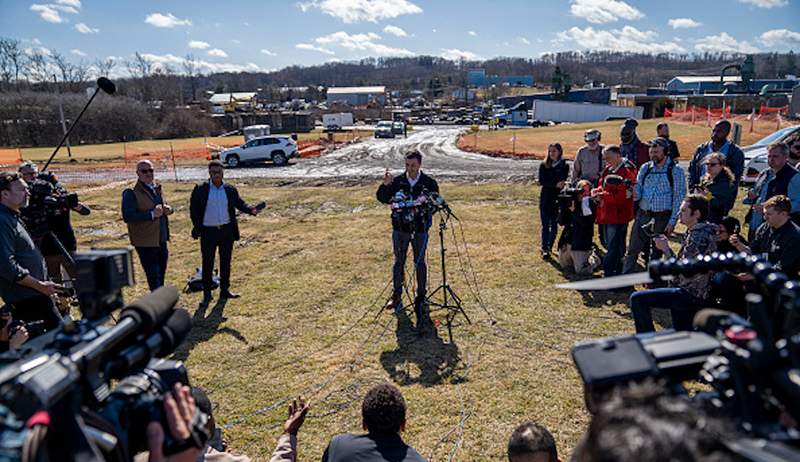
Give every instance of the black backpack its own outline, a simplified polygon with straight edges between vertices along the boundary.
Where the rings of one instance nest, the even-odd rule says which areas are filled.
[[[195,273],[189,277],[183,291],[187,293],[199,292],[204,290],[202,278],[202,268],[197,268]],[[212,285],[211,290],[215,289],[219,287],[220,280],[215,270],[215,274],[212,277]]]

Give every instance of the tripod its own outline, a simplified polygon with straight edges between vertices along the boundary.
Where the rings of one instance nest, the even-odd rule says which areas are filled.
[[[446,250],[444,238],[444,234],[450,218],[454,216],[448,207],[439,209],[440,214],[439,231],[440,253],[442,276],[442,283],[426,297],[426,302],[432,309],[447,310],[446,321],[450,343],[453,343],[452,331],[453,321],[459,314],[463,315],[467,322],[471,324],[470,320],[462,306],[462,302],[460,298],[448,283],[447,276],[445,257]],[[434,301],[435,296],[441,292],[441,303]]]

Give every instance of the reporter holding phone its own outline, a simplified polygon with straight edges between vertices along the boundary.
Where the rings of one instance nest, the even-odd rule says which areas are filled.
[[[255,216],[264,208],[265,204],[249,205],[242,200],[237,190],[233,185],[223,182],[224,171],[223,164],[218,160],[213,160],[208,164],[209,180],[195,186],[190,198],[190,214],[193,227],[191,234],[194,239],[200,238],[202,258],[202,278],[205,292],[200,306],[207,306],[212,299],[212,277],[216,252],[219,248],[220,272],[220,299],[239,298],[239,294],[230,291],[230,278],[233,243],[240,239],[236,210]]]
[[[20,209],[27,206],[30,195],[27,184],[18,173],[0,173],[0,295],[4,302],[11,305],[13,317],[26,322],[43,321],[44,330],[51,330],[59,325],[60,320],[52,299],[64,288],[48,280],[43,256],[35,245],[20,219]]]

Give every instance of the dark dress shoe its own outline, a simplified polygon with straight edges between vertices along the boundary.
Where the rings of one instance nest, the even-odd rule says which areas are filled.
[[[220,298],[223,299],[232,299],[239,298],[241,295],[238,293],[232,292],[228,290],[227,290],[220,293]]]

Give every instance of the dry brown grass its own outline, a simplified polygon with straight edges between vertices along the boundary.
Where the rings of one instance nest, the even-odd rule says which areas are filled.
[[[455,344],[448,344],[445,328],[437,339],[418,340],[403,322],[396,332],[397,320],[372,302],[384,302],[381,292],[389,283],[392,258],[388,210],[374,200],[374,187],[275,187],[266,182],[237,182],[240,191],[248,201],[266,200],[269,206],[260,217],[242,217],[242,239],[234,249],[233,287],[243,298],[198,310],[199,294],[182,295],[180,303],[194,315],[194,329],[176,355],[186,361],[194,384],[206,388],[217,407],[216,416],[219,425],[233,424],[224,434],[233,447],[260,461],[267,459],[279,434],[288,397],[305,394],[315,405],[300,435],[300,460],[319,459],[329,439],[338,432],[360,432],[360,403],[367,388],[386,380],[401,387],[409,408],[405,440],[434,460],[447,460],[452,452],[457,460],[503,460],[510,431],[523,420],[535,420],[552,429],[565,460],[588,422],[583,406],[581,382],[568,354],[571,346],[581,340],[633,332],[623,295],[587,294],[554,290],[553,285],[565,279],[558,269],[538,259],[538,188],[527,184],[442,185],[442,191],[464,223],[464,232],[483,298],[498,320],[494,326],[478,305],[461,272],[454,242],[448,240],[451,284],[461,296],[473,323],[454,328]],[[127,245],[124,226],[119,217],[119,190],[95,187],[82,195],[95,212],[75,219],[81,247]],[[171,223],[172,236],[168,283],[180,287],[200,261],[199,245],[189,237],[188,198],[192,184],[165,184],[167,197],[177,211]],[[439,284],[438,241],[432,237],[429,252],[431,286]],[[141,282],[125,294],[128,301],[146,291]],[[145,281],[137,260],[137,280]]]
[[[544,158],[549,143],[560,142],[563,148],[566,158],[573,159],[577,150],[584,145],[583,138],[584,131],[590,128],[596,128],[603,133],[602,143],[606,144],[619,143],[620,120],[596,123],[566,124],[548,127],[509,129],[494,131],[482,131],[463,135],[458,142],[459,147],[466,150],[489,153],[497,155]],[[689,160],[697,145],[707,141],[710,137],[710,130],[705,120],[692,124],[666,120],[670,125],[671,138],[678,143],[682,160]],[[772,122],[759,124],[754,132],[750,134],[748,125],[743,125],[743,133],[741,145],[749,145],[770,133],[777,127]],[[637,130],[640,139],[647,140],[656,136],[656,125],[666,119],[641,120]],[[512,143],[512,136],[517,140]]]

